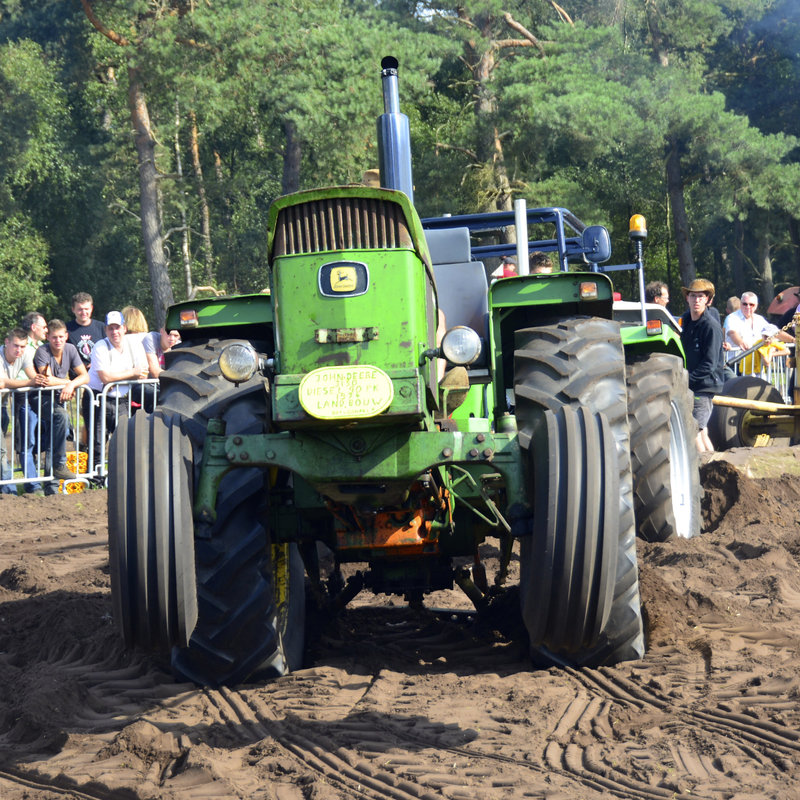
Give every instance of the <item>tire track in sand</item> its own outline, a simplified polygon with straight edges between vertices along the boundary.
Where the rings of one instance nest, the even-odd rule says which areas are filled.
[[[546,752],[547,763],[552,768],[561,768],[577,775],[591,774],[618,785],[618,791],[642,797],[661,796],[664,790],[677,797],[714,796],[728,784],[731,791],[742,791],[749,785],[757,796],[765,783],[772,783],[800,760],[800,737],[795,726],[735,711],[730,704],[695,707],[680,704],[680,692],[666,691],[654,681],[645,686],[625,677],[621,668],[597,670],[564,670],[578,686],[577,696],[567,707],[554,731]],[[765,705],[778,700],[788,685],[786,680],[774,682],[772,690],[757,696]],[[647,748],[638,748],[636,741],[648,739]],[[597,732],[615,730],[614,739]],[[726,686],[726,676],[721,674],[719,685]],[[609,720],[607,702],[615,712]],[[587,743],[587,733],[598,741]],[[632,665],[631,674],[636,676],[636,666]]]

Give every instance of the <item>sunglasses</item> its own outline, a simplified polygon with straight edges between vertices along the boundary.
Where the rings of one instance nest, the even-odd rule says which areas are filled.
[[[741,305],[743,306],[750,307],[754,307],[757,305],[754,303],[750,303],[742,302]]]

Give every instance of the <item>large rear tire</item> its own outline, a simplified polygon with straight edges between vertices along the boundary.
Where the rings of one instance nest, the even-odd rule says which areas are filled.
[[[630,427],[635,510],[638,535],[648,542],[664,542],[674,537],[691,538],[701,533],[701,491],[698,456],[695,440],[696,424],[692,415],[693,398],[688,386],[688,376],[681,359],[670,354],[656,353],[632,357],[627,366],[628,416]]]
[[[758,437],[751,432],[748,424],[751,417],[750,412],[746,409],[714,405],[708,426],[708,434],[716,450],[725,450],[735,447],[753,447]],[[751,376],[737,376],[726,381],[720,394],[741,399],[783,404],[784,401],[778,389],[765,380]],[[771,443],[775,445],[790,445],[790,437],[775,437]]]
[[[557,324],[517,331],[515,342],[515,407],[521,448],[533,464],[537,449],[552,438],[546,410],[557,415],[563,407],[588,410],[594,416],[601,416],[612,433],[616,451],[617,513],[596,521],[603,529],[596,534],[604,549],[608,538],[616,541],[616,558],[609,576],[612,593],[610,609],[598,635],[591,641],[584,641],[578,649],[548,647],[560,660],[577,665],[595,666],[640,658],[645,651],[639,593],[624,358],[618,323],[596,318],[564,320]],[[542,578],[539,562],[548,556],[541,550],[542,540],[535,537],[523,548],[521,592],[523,611],[532,604],[525,598]],[[560,494],[568,489],[572,476],[562,471],[546,484],[547,508],[561,507],[563,500]],[[534,468],[530,475],[534,512],[534,530],[543,523],[539,519],[545,512],[538,497],[542,490],[541,473]],[[582,446],[575,437],[560,433],[559,448],[571,463]],[[574,516],[558,536],[582,537],[580,517]],[[526,619],[526,626],[537,638],[539,629],[551,629],[550,619],[536,622]],[[600,434],[586,433],[586,443],[594,449],[600,447]],[[603,492],[613,485],[607,475],[602,482]],[[597,554],[595,562],[600,565],[609,563]],[[570,634],[562,644],[578,640]],[[593,513],[599,514],[602,506],[598,503]]]

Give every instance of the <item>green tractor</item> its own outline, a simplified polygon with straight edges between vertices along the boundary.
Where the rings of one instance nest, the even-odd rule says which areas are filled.
[[[634,325],[614,321],[612,281],[597,266],[611,257],[608,232],[558,208],[421,220],[413,207],[407,120],[398,110],[397,61],[388,57],[381,63],[386,112],[379,121],[382,187],[348,186],[301,192],[276,199],[269,214],[270,291],[261,294],[187,301],[169,309],[168,327],[180,329],[184,343],[167,355],[158,410],[122,421],[111,442],[109,470],[110,559],[114,613],[127,644],[169,656],[175,677],[213,686],[285,673],[302,665],[306,593],[340,609],[364,588],[420,602],[429,592],[461,586],[481,613],[508,596],[505,584],[512,557],[520,561],[519,608],[536,661],[599,666],[642,657],[644,649],[635,542],[636,531],[651,541],[699,533],[699,482],[689,395],[679,340],[672,331],[645,316]],[[509,251],[548,250],[558,259],[559,272],[499,280],[489,287],[483,260]],[[479,546],[491,537],[497,540],[501,563],[490,585],[482,569]],[[331,552],[335,567],[325,580],[320,568],[322,544]],[[353,563],[364,567],[344,582],[340,566]],[[531,240],[527,233],[545,228],[551,234]],[[514,227],[518,245],[508,245],[508,227]]]

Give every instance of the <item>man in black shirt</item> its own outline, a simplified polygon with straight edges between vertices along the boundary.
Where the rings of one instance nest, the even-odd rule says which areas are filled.
[[[92,319],[93,307],[93,299],[91,295],[85,292],[79,292],[72,296],[72,312],[75,318],[67,323],[68,343],[74,345],[88,371],[91,363],[91,353],[95,344],[105,338],[105,326],[101,321]]]
[[[696,279],[682,289],[690,309],[681,317],[681,340],[686,354],[687,368],[689,375],[689,387],[694,393],[693,415],[698,424],[697,445],[699,452],[713,452],[714,448],[708,435],[707,427],[713,406],[711,397],[721,391],[723,385],[722,330],[719,321],[706,311],[713,300],[715,291],[713,283],[704,279]]]

